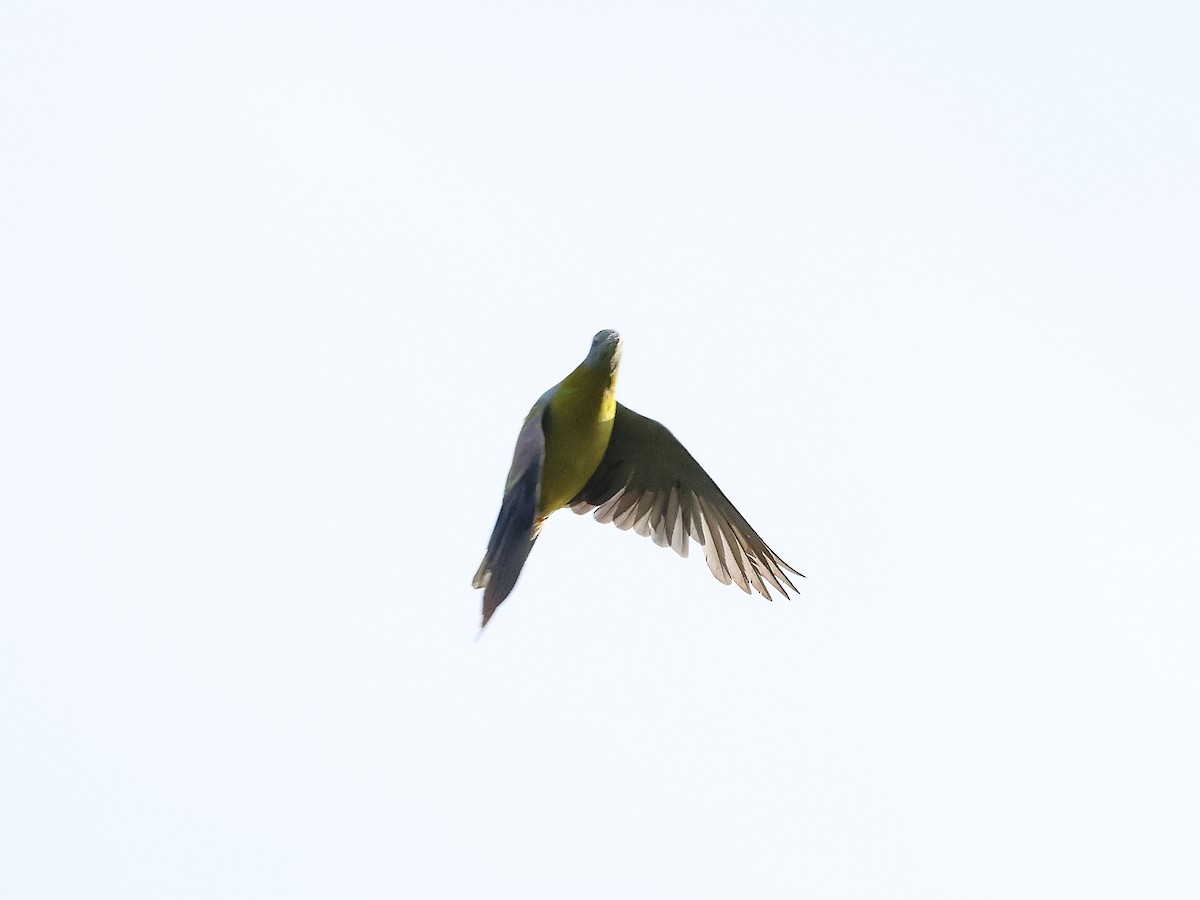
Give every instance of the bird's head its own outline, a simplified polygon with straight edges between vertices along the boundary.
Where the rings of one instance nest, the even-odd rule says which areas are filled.
[[[611,372],[615,372],[619,364],[622,344],[622,339],[616,331],[610,330],[602,330],[595,335],[584,364],[592,368]]]

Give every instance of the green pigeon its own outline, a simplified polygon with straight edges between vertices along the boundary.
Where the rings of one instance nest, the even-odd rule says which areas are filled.
[[[785,597],[797,590],[787,573],[804,576],[781,559],[759,536],[689,452],[662,424],[622,406],[614,397],[623,340],[615,330],[598,332],[584,361],[563,380],[543,394],[532,407],[519,433],[497,521],[472,586],[483,589],[482,622],[484,626],[512,590],[545,520],[558,509],[568,506],[580,515],[594,510],[595,520],[633,530],[686,558],[691,540],[703,545],[708,566],[718,580],[771,598],[771,587]]]

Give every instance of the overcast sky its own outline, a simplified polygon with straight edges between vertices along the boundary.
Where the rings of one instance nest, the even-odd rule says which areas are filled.
[[[616,3],[9,3],[0,9],[0,896],[19,898],[1193,898],[1200,895],[1200,617],[1196,572],[1200,549],[1200,13],[1189,3]],[[532,401],[580,362],[601,327],[625,337],[619,399],[670,426],[774,549],[806,575],[799,599],[770,603],[714,581],[704,563],[564,511],[549,521],[515,591],[477,641],[481,597],[469,585],[495,518],[515,436]]]

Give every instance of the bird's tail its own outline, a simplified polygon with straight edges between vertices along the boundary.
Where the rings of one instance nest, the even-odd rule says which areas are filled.
[[[473,587],[484,589],[481,627],[485,626],[496,609],[511,592],[539,534],[544,518],[540,519],[536,517],[537,483],[537,471],[527,473],[506,493],[484,557],[473,579]]]

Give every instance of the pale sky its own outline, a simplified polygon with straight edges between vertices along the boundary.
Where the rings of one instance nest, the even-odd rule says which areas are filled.
[[[18,898],[1189,898],[1200,896],[1200,610],[1200,356],[1200,12],[1192,3],[912,4],[6,3],[0,17],[0,747],[0,896]],[[601,327],[625,337],[619,399],[671,428],[778,553],[806,574],[799,599],[770,603],[714,581],[698,553],[685,561],[649,541],[562,511],[550,520],[514,592],[477,641],[480,595],[469,586],[495,517],[514,439],[529,405],[580,362]]]

